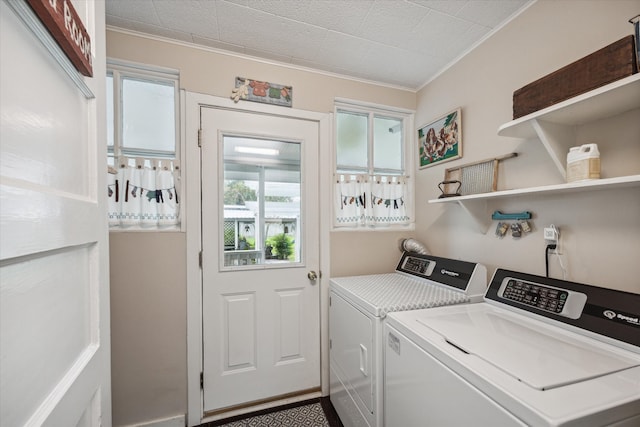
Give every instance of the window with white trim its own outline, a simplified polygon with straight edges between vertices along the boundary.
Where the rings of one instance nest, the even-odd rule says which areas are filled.
[[[110,176],[108,180],[109,223],[112,228],[140,229],[179,228],[180,197],[179,94],[179,76],[178,71],[113,60],[107,60],[107,145]]]
[[[366,227],[371,228],[406,227],[414,223],[412,174],[413,170],[412,144],[413,112],[376,105],[346,101],[336,101],[334,114],[335,120],[335,145],[334,228],[345,227],[349,228]]]
[[[107,138],[109,158],[120,156],[173,159],[178,159],[179,124],[178,101],[179,75],[177,71],[168,70],[121,62],[107,61]]]

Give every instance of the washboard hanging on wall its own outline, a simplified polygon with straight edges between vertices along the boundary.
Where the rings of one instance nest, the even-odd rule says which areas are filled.
[[[455,167],[445,169],[444,181],[438,185],[443,194],[439,198],[492,192],[497,190],[499,162],[506,159],[516,157],[518,153],[510,153],[499,157],[487,159]]]

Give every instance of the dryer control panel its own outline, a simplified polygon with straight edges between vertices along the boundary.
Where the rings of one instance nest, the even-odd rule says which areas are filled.
[[[452,259],[445,258],[405,251],[402,256],[396,268],[397,272],[430,281],[432,283],[461,291],[478,301],[479,301],[486,290],[487,282],[487,276],[486,267],[482,264]]]
[[[425,277],[427,277],[431,275],[435,267],[435,262],[423,258],[419,258],[414,256],[408,256],[404,258],[404,262],[401,264],[401,269],[406,272],[410,272]]]

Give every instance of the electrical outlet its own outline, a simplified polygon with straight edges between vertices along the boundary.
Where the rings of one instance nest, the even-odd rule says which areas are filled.
[[[557,243],[557,238],[556,231],[554,228],[550,227],[545,227],[544,230],[544,239],[550,243],[550,244]]]
[[[561,255],[559,240],[559,229],[553,225],[552,226],[543,228],[543,234],[546,245],[556,245],[556,247],[551,254]]]

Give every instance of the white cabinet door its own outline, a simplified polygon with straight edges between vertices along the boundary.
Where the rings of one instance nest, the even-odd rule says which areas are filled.
[[[111,426],[108,261],[108,234],[106,218],[106,158],[104,104],[105,79],[104,22],[104,2],[73,2],[92,38],[94,50],[94,78],[77,77],[75,82],[35,34],[39,32],[48,36],[24,1],[0,1],[0,237],[0,426]]]

